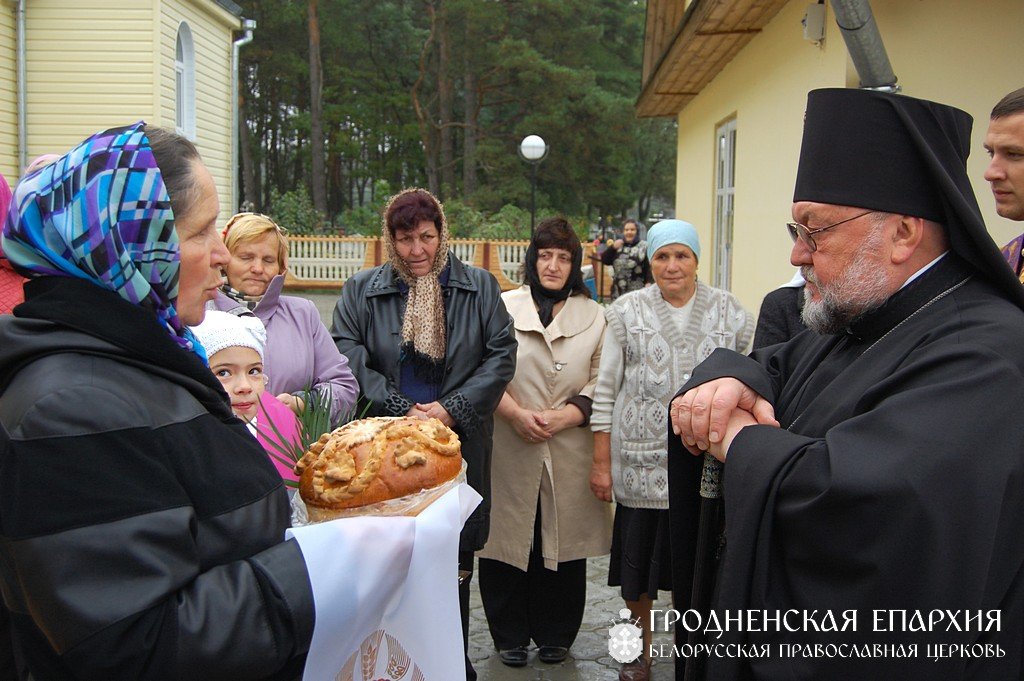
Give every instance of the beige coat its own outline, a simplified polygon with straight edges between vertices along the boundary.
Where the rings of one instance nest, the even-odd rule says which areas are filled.
[[[611,537],[611,505],[596,499],[589,487],[594,440],[588,427],[564,429],[547,442],[534,444],[522,441],[509,422],[496,413],[492,469],[492,503],[490,537],[479,557],[498,560],[526,571],[530,552],[538,498],[541,504],[542,526],[542,551],[545,567],[556,570],[558,563],[609,553]],[[516,375],[505,390],[523,409],[540,410],[564,407],[567,399],[576,395],[593,396],[605,326],[602,308],[594,300],[578,295],[570,297],[546,330],[542,325],[527,286],[502,294],[503,301],[513,318],[518,346]]]

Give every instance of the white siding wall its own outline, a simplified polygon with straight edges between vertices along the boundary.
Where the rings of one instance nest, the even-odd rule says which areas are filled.
[[[196,142],[220,189],[223,219],[230,217],[230,69],[232,32],[240,21],[209,0],[30,0],[26,9],[28,99],[27,103],[28,159],[44,153],[62,153],[89,135],[105,128],[138,121],[174,128],[174,53],[177,27],[182,20],[189,22],[195,42],[196,66]],[[12,182],[18,178],[16,110],[15,17],[11,2],[0,0],[0,171]]]
[[[44,153],[62,152],[96,131],[142,119],[153,120],[152,77],[152,8],[149,3],[118,0],[90,0],[86,2],[70,2],[59,0],[33,0],[26,4],[27,64],[28,91],[27,102],[28,159]]]
[[[5,178],[12,186],[18,177],[18,140],[16,102],[16,31],[15,6],[7,2],[0,2],[0,172]]]
[[[231,98],[230,94],[232,29],[237,29],[239,21],[207,0],[162,0],[160,13],[159,86],[157,91],[161,125],[173,129],[175,122],[175,50],[178,27],[183,21],[189,24],[194,42],[196,99],[196,144],[219,189],[221,208],[221,222],[225,222],[235,212],[229,204],[234,174],[231,167]]]

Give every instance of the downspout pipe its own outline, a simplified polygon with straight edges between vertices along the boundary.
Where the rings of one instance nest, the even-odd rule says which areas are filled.
[[[232,174],[231,197],[231,212],[234,213],[238,211],[239,204],[238,200],[240,147],[239,138],[239,94],[238,90],[239,84],[240,48],[253,41],[253,32],[257,26],[257,21],[250,19],[242,19],[242,27],[245,32],[243,36],[233,42],[232,51],[231,76],[231,152]]]
[[[898,92],[900,88],[888,57],[868,0],[831,0],[837,24],[841,31],[849,53],[859,76],[861,88],[892,92]]]
[[[18,0],[16,12],[16,66],[17,76],[16,110],[18,131],[18,165],[17,172],[19,179],[28,162],[27,152],[27,93],[25,19],[26,12],[25,8],[26,0]]]

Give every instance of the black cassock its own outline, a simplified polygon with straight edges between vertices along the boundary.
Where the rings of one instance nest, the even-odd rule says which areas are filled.
[[[717,377],[734,376],[772,402],[782,427],[745,427],[731,445],[724,471],[726,544],[713,603],[722,625],[740,612],[799,611],[778,624],[747,621],[708,643],[754,645],[746,652],[769,652],[769,658],[710,657],[708,679],[916,680],[1021,679],[1024,636],[1024,313],[951,253],[872,313],[843,333],[823,337],[807,331],[789,342],[744,356],[718,349],[701,365],[680,392]],[[687,607],[699,459],[687,454],[676,437],[670,437],[670,486],[677,609]],[[856,631],[817,631],[803,620],[804,612],[828,629],[827,612],[842,626],[843,612],[857,609]],[[928,648],[929,644],[963,644],[968,648]],[[954,655],[934,660],[928,652]],[[864,647],[876,643],[904,648]]]

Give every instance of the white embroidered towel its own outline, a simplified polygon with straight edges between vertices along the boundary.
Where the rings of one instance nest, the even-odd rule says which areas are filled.
[[[309,681],[465,681],[465,672],[458,598],[457,561],[459,535],[465,521],[482,499],[468,484],[460,484],[415,517],[355,517],[289,529],[286,536],[296,538],[303,552],[312,587],[316,611],[316,622],[303,678]]]

